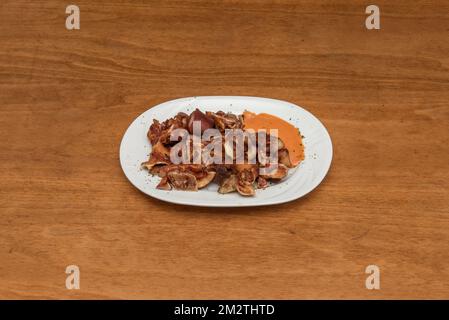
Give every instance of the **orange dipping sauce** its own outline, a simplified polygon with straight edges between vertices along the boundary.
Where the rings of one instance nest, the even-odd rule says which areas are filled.
[[[252,129],[256,131],[261,130],[265,130],[269,133],[270,129],[278,129],[278,138],[281,139],[284,144],[284,148],[288,149],[290,161],[293,166],[297,166],[304,158],[304,148],[301,135],[298,129],[289,123],[280,118],[266,113],[256,114],[245,110],[243,114],[244,125],[244,129]]]

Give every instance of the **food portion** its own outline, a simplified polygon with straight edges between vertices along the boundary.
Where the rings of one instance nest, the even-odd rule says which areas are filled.
[[[161,122],[155,119],[150,127],[147,135],[152,147],[152,151],[148,160],[141,165],[153,175],[158,175],[161,179],[157,188],[163,190],[175,190],[196,191],[205,187],[212,183],[218,184],[218,192],[223,194],[233,192],[237,192],[244,196],[254,196],[257,189],[263,189],[269,187],[270,183],[278,182],[287,176],[289,168],[296,167],[304,158],[304,148],[299,130],[289,123],[277,117],[265,113],[257,114],[247,111],[240,115],[219,111],[213,112],[208,111],[204,113],[197,109],[190,114],[180,112],[174,117]],[[266,138],[258,134],[262,132]]]

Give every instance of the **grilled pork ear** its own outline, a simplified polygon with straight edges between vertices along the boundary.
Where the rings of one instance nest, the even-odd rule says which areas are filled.
[[[151,125],[147,134],[148,137],[152,145],[155,145],[158,141],[160,137],[162,129],[162,127],[158,120],[154,119],[152,125]]]
[[[254,184],[250,184],[244,183],[245,184],[237,183],[237,190],[241,195],[246,196],[254,196],[255,194],[255,189],[253,185]]]
[[[158,142],[152,149],[152,153],[157,153],[161,154],[167,159],[171,158],[170,157],[170,149],[163,145],[162,143]]]
[[[214,178],[216,174],[215,172],[208,172],[206,175],[199,179],[197,179],[197,185],[198,189],[200,189],[206,187]]]
[[[254,183],[256,178],[258,174],[257,167],[256,165],[246,164],[239,164],[235,166],[237,173],[237,183],[236,188],[238,192],[242,195],[247,196],[253,196],[255,193]]]
[[[165,165],[170,163],[170,152],[168,148],[164,146],[161,142],[157,142],[153,147],[149,161],[142,163],[142,166],[149,170],[152,170],[154,166],[159,165]]]
[[[260,189],[266,189],[264,188],[268,187],[268,183],[266,179],[265,179],[260,176],[257,179],[257,187]]]
[[[263,178],[266,179],[279,180],[283,178],[287,175],[288,171],[288,168],[284,165],[279,163],[276,169],[276,166],[271,166],[272,168],[269,167],[265,168],[268,172],[264,172],[266,173],[259,175]]]
[[[181,172],[171,171],[167,173],[167,177],[170,183],[175,189],[187,191],[196,191],[198,190],[197,181],[196,177],[192,174],[185,172]]]
[[[159,174],[163,167],[167,165],[165,164],[156,164],[158,165],[154,165],[151,169],[148,170],[151,175],[158,175],[159,177]]]
[[[206,115],[210,117],[214,120],[215,126],[217,128],[222,132],[226,129],[233,129],[242,128],[243,126],[243,122],[236,115],[229,113],[225,113],[221,111],[219,111],[215,113],[211,112],[206,112]]]
[[[186,113],[179,112],[176,116],[163,122],[161,125],[161,132],[159,137],[159,141],[166,145],[173,145],[171,144],[178,142],[176,141],[172,141],[170,140],[170,136],[173,130],[178,129],[187,129],[187,126],[189,117]]]
[[[198,109],[197,109],[191,113],[188,119],[188,130],[192,135],[193,133],[193,124],[195,121],[199,121],[200,125],[201,133],[204,133],[205,130],[209,129],[214,127],[214,120],[210,117],[205,114]]]
[[[172,188],[168,181],[168,179],[167,177],[163,177],[160,182],[157,186],[156,188],[158,189],[165,190],[171,190]]]
[[[165,165],[168,163],[163,160],[164,159],[159,160],[155,157],[152,156],[149,161],[144,162],[140,165],[144,168],[145,168],[150,171],[150,173],[154,174],[153,171],[153,169],[157,166]]]
[[[233,192],[237,190],[237,176],[233,174],[227,177],[222,180],[220,186],[218,190],[218,192],[223,194]]]
[[[234,167],[237,172],[237,173],[239,180],[243,180],[248,182],[253,183],[258,175],[258,168],[256,164],[236,164]]]
[[[288,150],[284,148],[285,149],[280,149],[278,152],[278,158],[279,163],[284,165],[289,168],[293,167],[290,160],[289,155],[289,154]]]

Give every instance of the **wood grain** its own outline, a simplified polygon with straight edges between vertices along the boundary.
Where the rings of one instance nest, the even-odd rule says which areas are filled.
[[[65,7],[73,2],[49,1],[2,0],[0,4],[0,245],[0,298],[411,298],[449,298],[449,3],[445,1],[376,1],[381,10],[381,30],[365,30],[365,3],[351,0],[322,1],[133,1],[129,0],[75,1],[81,10],[81,30],[65,30]],[[121,137],[132,120],[152,105],[179,97],[200,95],[248,95],[284,99],[305,107],[325,122],[333,140],[335,153],[331,171],[320,187],[303,199],[278,206],[253,209],[212,209],[177,206],[151,199],[133,188],[120,170],[118,152]],[[65,289],[65,267],[73,263],[81,268],[81,290]],[[375,264],[381,268],[381,290],[365,289],[365,266]]]

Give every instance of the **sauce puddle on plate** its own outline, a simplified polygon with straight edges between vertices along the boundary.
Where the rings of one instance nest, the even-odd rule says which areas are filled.
[[[243,114],[244,125],[244,129],[252,129],[256,131],[261,130],[266,130],[268,133],[270,129],[278,129],[278,138],[282,140],[284,147],[288,150],[290,161],[293,166],[297,166],[304,158],[304,148],[301,135],[299,129],[295,127],[286,121],[276,116],[265,113],[256,114],[245,110]]]

